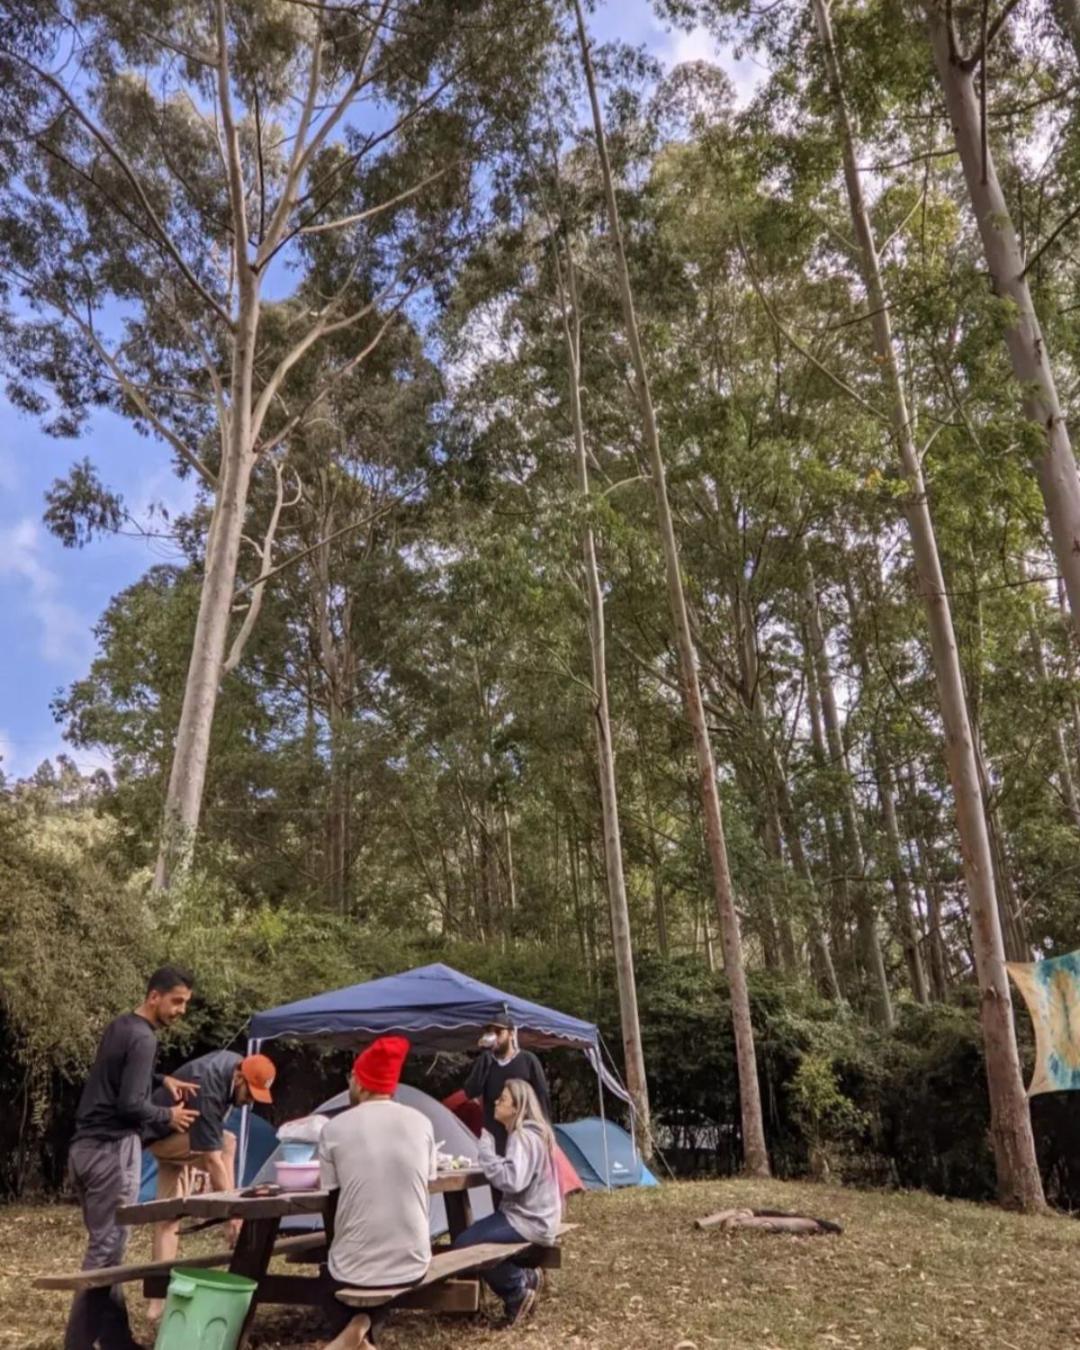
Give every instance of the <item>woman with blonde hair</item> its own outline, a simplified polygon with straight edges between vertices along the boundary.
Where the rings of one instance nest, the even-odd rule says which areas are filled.
[[[502,1193],[500,1209],[467,1228],[453,1243],[455,1248],[486,1243],[507,1244],[525,1241],[545,1246],[556,1244],[561,1218],[561,1195],[556,1172],[554,1137],[532,1085],[520,1079],[508,1079],[495,1105],[495,1118],[507,1131],[505,1156],[498,1155],[493,1138],[486,1130],[481,1134],[478,1162],[491,1186]],[[528,1270],[508,1261],[482,1273],[487,1285],[503,1300],[508,1324],[515,1325],[530,1314],[542,1285],[541,1270]]]

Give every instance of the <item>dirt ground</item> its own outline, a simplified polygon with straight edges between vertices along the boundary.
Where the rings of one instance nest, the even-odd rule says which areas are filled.
[[[567,1219],[581,1225],[567,1240],[562,1271],[553,1272],[533,1320],[512,1332],[496,1329],[487,1316],[438,1319],[426,1314],[399,1315],[382,1339],[387,1350],[445,1350],[518,1344],[536,1350],[559,1346],[590,1350],[707,1350],[943,1350],[948,1347],[1039,1350],[1080,1345],[1080,1324],[1076,1314],[1080,1249],[1080,1223],[1063,1217],[1033,1219],[918,1194],[902,1195],[787,1183],[674,1183],[655,1190],[573,1197]],[[0,1350],[60,1350],[68,1296],[31,1289],[33,1275],[77,1267],[81,1244],[78,1213],[69,1207],[0,1208]],[[843,1236],[810,1238],[696,1231],[693,1219],[728,1206],[785,1208],[836,1220],[845,1226]],[[253,1345],[265,1350],[313,1350],[322,1343],[318,1326],[307,1317],[269,1309],[258,1315]],[[129,1295],[137,1332],[152,1345],[138,1291]],[[142,1231],[132,1242],[133,1258],[149,1247]]]

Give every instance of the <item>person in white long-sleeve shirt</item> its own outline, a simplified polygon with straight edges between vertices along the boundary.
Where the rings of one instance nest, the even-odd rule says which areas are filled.
[[[495,1105],[495,1118],[506,1128],[505,1156],[499,1156],[493,1136],[485,1130],[481,1136],[478,1162],[490,1184],[502,1192],[501,1209],[471,1225],[454,1241],[455,1248],[486,1243],[517,1243],[523,1240],[545,1246],[556,1244],[561,1220],[562,1206],[554,1156],[554,1137],[532,1085],[520,1079],[508,1079]],[[541,1271],[524,1269],[509,1260],[483,1273],[484,1282],[503,1300],[508,1324],[517,1324],[531,1312],[541,1287]]]

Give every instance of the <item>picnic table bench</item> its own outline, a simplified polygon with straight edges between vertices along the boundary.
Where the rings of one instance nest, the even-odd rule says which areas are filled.
[[[35,1281],[36,1288],[76,1290],[141,1280],[146,1297],[164,1298],[172,1270],[177,1267],[204,1268],[225,1267],[256,1282],[257,1286],[239,1344],[244,1345],[256,1308],[262,1303],[332,1308],[335,1298],[358,1308],[390,1306],[470,1313],[479,1307],[479,1281],[456,1277],[485,1269],[511,1257],[528,1253],[537,1265],[558,1266],[560,1259],[559,1248],[540,1248],[528,1243],[502,1245],[486,1244],[458,1250],[436,1250],[424,1281],[406,1288],[340,1290],[320,1272],[314,1275],[271,1273],[268,1268],[273,1257],[285,1257],[290,1264],[322,1265],[332,1227],[331,1192],[322,1189],[261,1196],[238,1192],[214,1192],[119,1207],[117,1217],[121,1223],[146,1224],[183,1217],[217,1221],[240,1218],[242,1224],[235,1248],[200,1256],[43,1276]],[[472,1221],[468,1190],[487,1184],[479,1168],[442,1173],[428,1184],[430,1193],[444,1196],[450,1237],[454,1240]],[[279,1231],[282,1220],[295,1215],[322,1216],[324,1230],[281,1237]]]

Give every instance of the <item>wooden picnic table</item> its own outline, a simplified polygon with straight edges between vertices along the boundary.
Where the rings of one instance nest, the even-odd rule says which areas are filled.
[[[262,1303],[327,1307],[335,1305],[333,1287],[321,1276],[271,1274],[268,1270],[282,1221],[289,1216],[321,1215],[328,1238],[332,1233],[333,1216],[329,1206],[331,1191],[320,1189],[257,1196],[238,1191],[209,1193],[122,1206],[117,1212],[118,1221],[125,1224],[145,1224],[180,1218],[196,1218],[206,1220],[242,1219],[239,1236],[227,1269],[256,1281],[257,1287],[239,1343],[243,1345],[257,1306]],[[478,1168],[441,1173],[429,1183],[429,1193],[443,1195],[452,1240],[471,1223],[470,1189],[487,1184],[482,1172]],[[150,1297],[165,1297],[170,1271],[158,1271],[144,1277],[144,1293]],[[318,1261],[322,1243],[297,1243],[297,1255]],[[174,1265],[183,1266],[183,1257],[178,1257]]]

